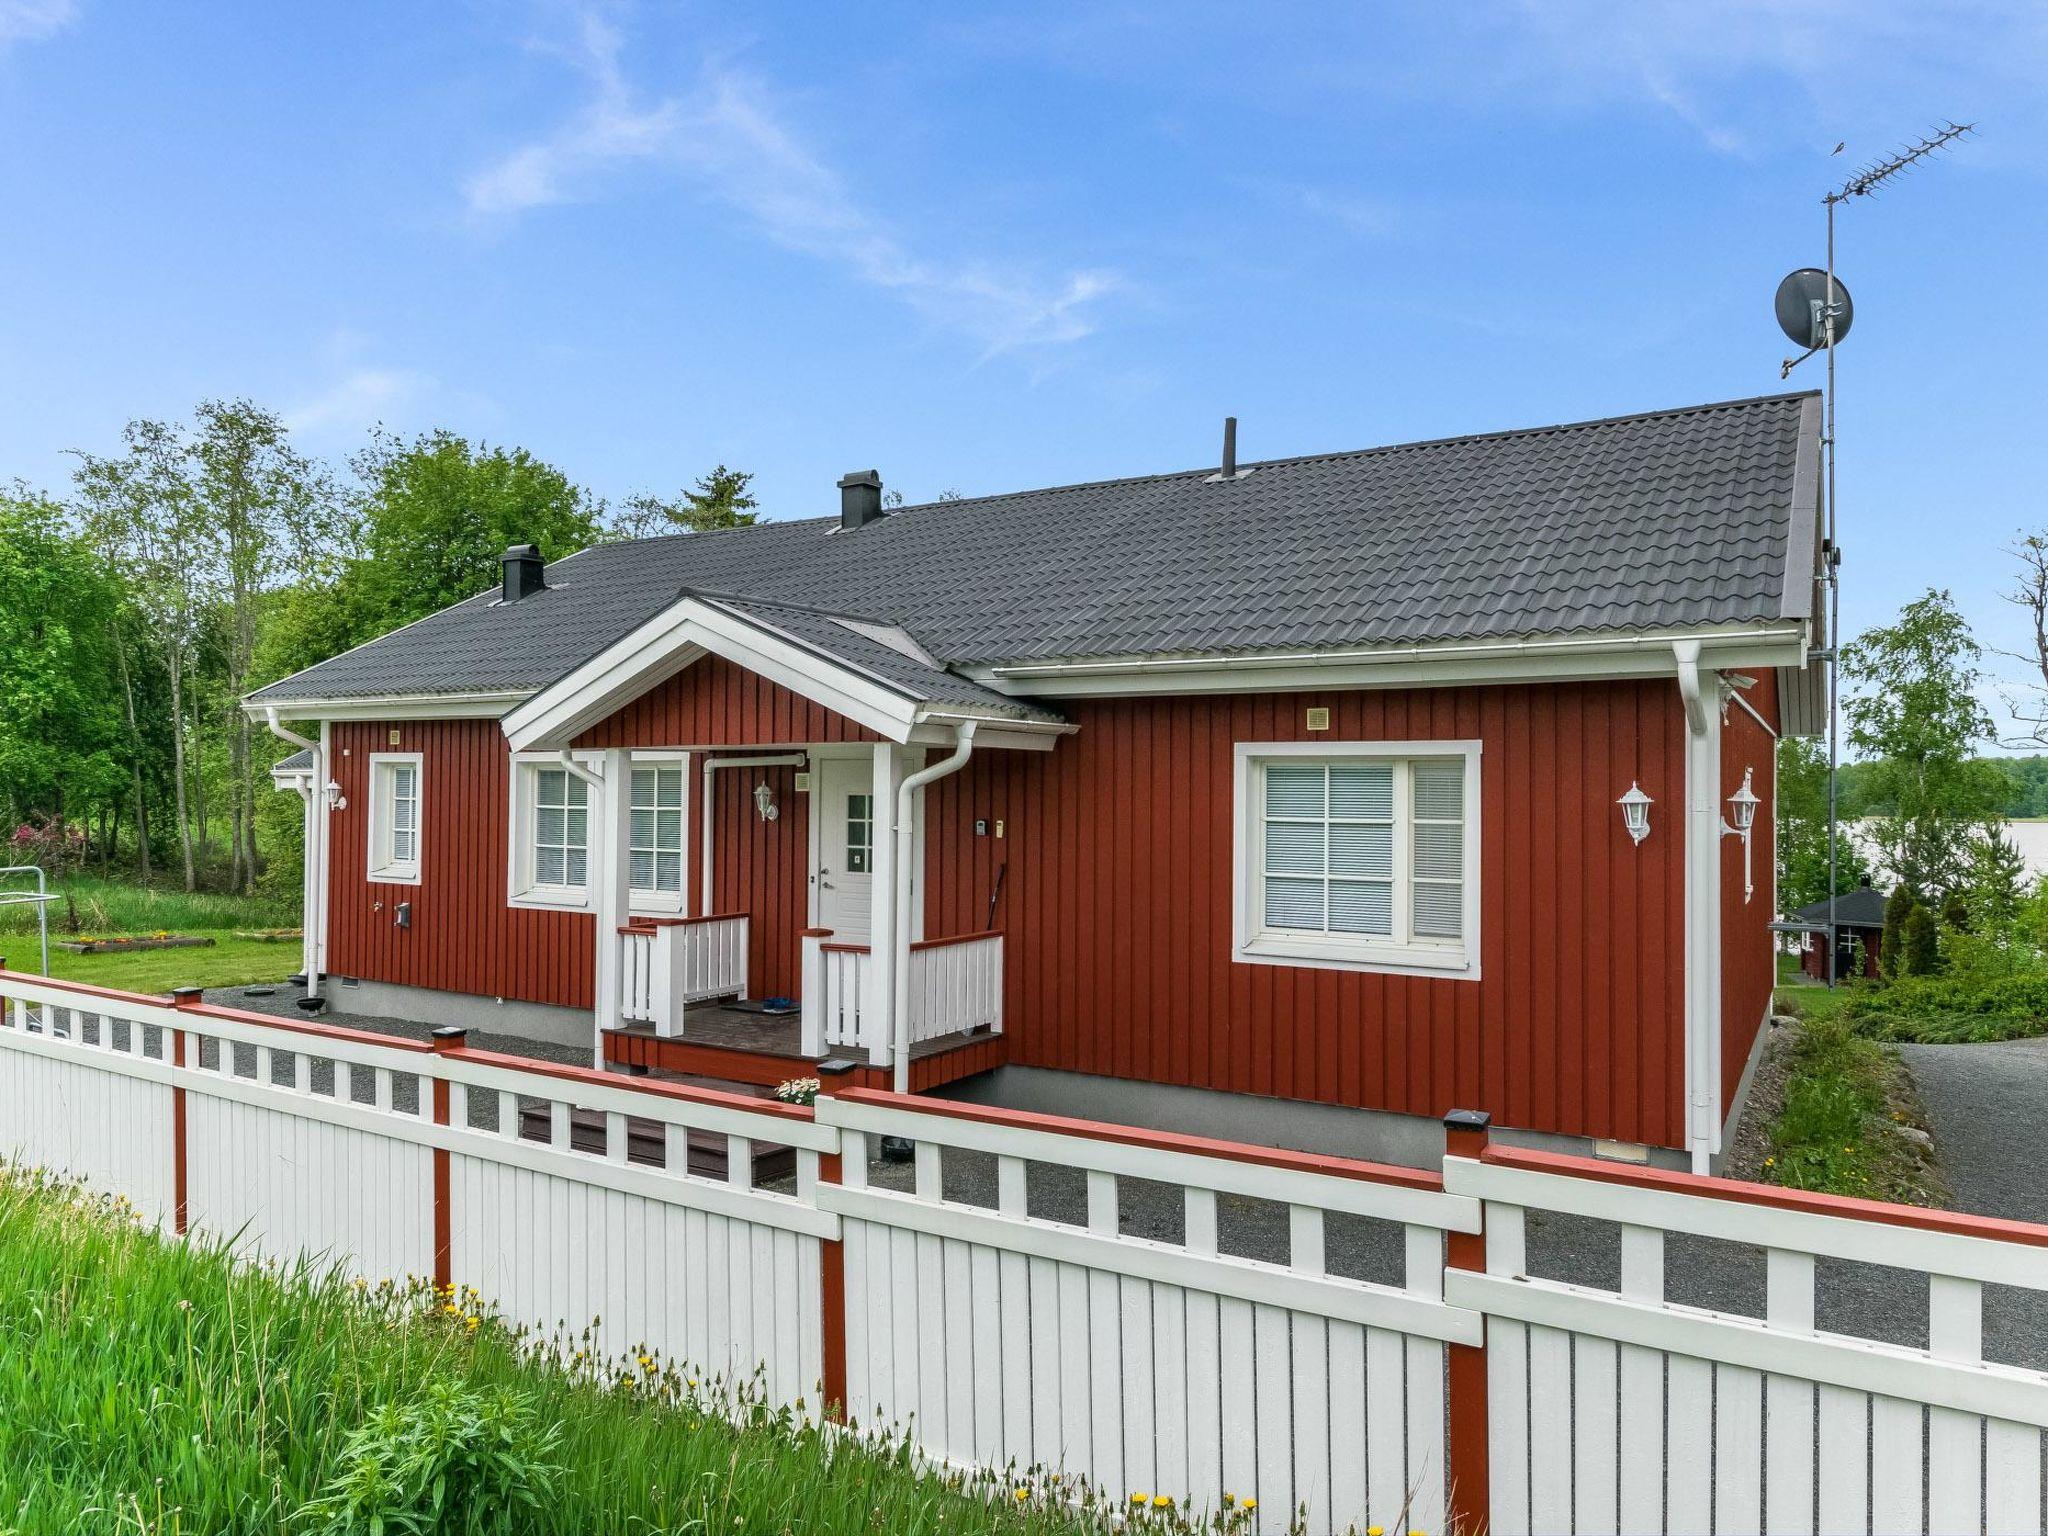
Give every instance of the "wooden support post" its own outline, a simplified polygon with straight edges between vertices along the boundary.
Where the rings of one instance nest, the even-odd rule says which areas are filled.
[[[180,1236],[186,1235],[188,1228],[187,1118],[186,1093],[184,1087],[174,1085],[172,1091],[172,1140],[174,1211],[174,1230]],[[175,988],[171,995],[172,1007],[182,1009],[196,1008],[203,1003],[203,990],[197,987]],[[169,1057],[174,1069],[186,1066],[187,1038],[184,1029],[171,1029]],[[218,1047],[224,1051],[232,1049],[225,1040]],[[141,1024],[131,1024],[131,1029],[141,1029]]]
[[[1491,1529],[1487,1361],[1484,1346],[1448,1345],[1448,1431],[1446,1461],[1447,1528],[1468,1532]],[[1489,1142],[1490,1114],[1456,1109],[1445,1117],[1446,1156],[1479,1160]],[[1446,1236],[1447,1268],[1482,1272],[1486,1269],[1484,1233],[1449,1232]]]
[[[444,1293],[452,1289],[452,1251],[451,1182],[449,1154],[445,1148],[433,1149],[434,1284]],[[462,1049],[466,1043],[466,1030],[458,1026],[441,1026],[432,1031],[432,1048],[437,1056]],[[433,1121],[439,1125],[448,1125],[450,1118],[449,1084],[437,1075],[431,1082]]]
[[[847,1308],[843,1241],[820,1241],[821,1281],[822,1415],[827,1421],[844,1424],[847,1420]],[[854,1063],[836,1058],[819,1064],[820,1095],[833,1093],[850,1084]],[[842,1157],[838,1153],[820,1154],[818,1177],[821,1183],[843,1183]]]

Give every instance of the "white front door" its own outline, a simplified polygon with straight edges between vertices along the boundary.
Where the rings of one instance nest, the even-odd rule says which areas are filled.
[[[871,757],[814,759],[815,782],[810,813],[819,819],[815,846],[818,850],[818,926],[831,929],[837,942],[866,944],[870,940],[875,837],[878,833]]]

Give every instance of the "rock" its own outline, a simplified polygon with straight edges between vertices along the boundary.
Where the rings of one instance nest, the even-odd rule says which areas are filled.
[[[1933,1138],[1929,1133],[1915,1126],[1900,1123],[1893,1126],[1894,1132],[1903,1139],[1925,1152],[1931,1154],[1934,1147]]]

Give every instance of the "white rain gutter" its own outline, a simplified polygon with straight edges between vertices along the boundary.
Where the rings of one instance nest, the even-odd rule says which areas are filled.
[[[313,753],[313,772],[299,789],[304,805],[304,865],[302,897],[302,965],[308,997],[320,995],[320,941],[325,925],[326,885],[326,761],[322,745],[283,726],[277,706],[266,706],[263,714],[269,731],[278,738]]]
[[[1707,1174],[1719,1145],[1720,938],[1720,840],[1721,836],[1719,715],[1702,693],[1699,640],[1687,639],[1673,642],[1678,687],[1686,718],[1684,881],[1684,1035],[1686,1046],[1686,1136],[1694,1173]]]
[[[702,770],[703,780],[701,800],[701,915],[711,915],[713,911],[714,867],[714,771],[725,768],[802,765],[809,761],[806,752],[721,758],[707,755]]]
[[[894,957],[891,1020],[893,1043],[893,1088],[899,1094],[909,1092],[909,987],[911,865],[913,860],[915,795],[927,785],[956,772],[971,759],[977,722],[969,720],[957,727],[955,746],[949,756],[906,777],[898,787],[894,810],[895,867],[891,898],[895,916],[893,940]]]

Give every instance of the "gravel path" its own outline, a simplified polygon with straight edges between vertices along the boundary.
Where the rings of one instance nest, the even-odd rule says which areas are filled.
[[[2048,1106],[2048,1038],[2008,1042],[1959,1045],[1904,1045],[1899,1050],[1918,1086],[1930,1118],[1942,1162],[1953,1187],[1956,1208],[1978,1214],[2048,1223],[2048,1177],[2044,1177],[2039,1144],[2040,1121]]]

